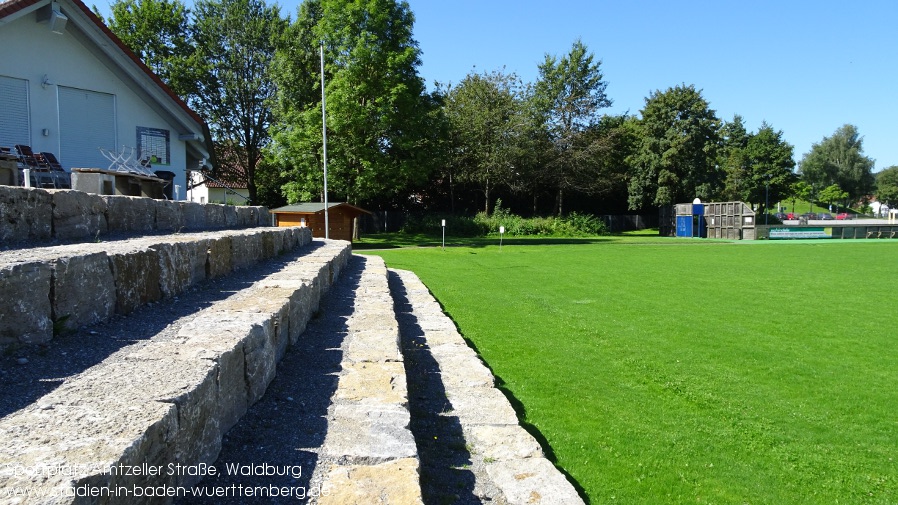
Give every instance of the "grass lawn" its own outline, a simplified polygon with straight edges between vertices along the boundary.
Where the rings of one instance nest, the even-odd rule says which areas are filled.
[[[535,239],[497,248],[493,239],[470,247],[424,248],[367,251],[384,257],[390,267],[413,270],[427,284],[510,393],[522,406],[522,422],[536,429],[552,449],[556,463],[573,478],[593,503],[849,503],[898,503],[898,343],[895,285],[898,274],[898,241],[864,241],[736,243],[634,236],[601,238],[546,245]]]

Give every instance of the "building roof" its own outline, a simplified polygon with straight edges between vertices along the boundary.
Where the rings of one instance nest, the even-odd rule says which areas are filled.
[[[209,188],[244,189],[248,188],[247,178],[243,170],[238,167],[234,167],[230,170],[217,173],[206,170],[199,171],[202,177],[202,180],[195,185],[204,185]]]
[[[269,212],[274,213],[309,214],[324,213],[324,204],[321,202],[305,202],[285,206],[273,209]],[[371,212],[344,202],[329,202],[327,207],[329,211],[337,207],[355,214],[370,214]]]
[[[196,140],[205,146],[209,156],[214,156],[209,129],[205,121],[178,96],[129,48],[115,35],[92,10],[80,0],[52,0],[58,3],[71,4],[81,16],[77,17],[69,16],[69,21],[86,33],[89,29],[95,33],[99,32],[105,38],[112,42],[112,46],[104,43],[96,45],[121,67],[124,62],[113,53],[117,53],[135,65],[141,75],[148,79],[182,111],[194,121],[201,131],[203,138]],[[46,5],[51,4],[51,0],[0,0],[0,26],[10,21]]]

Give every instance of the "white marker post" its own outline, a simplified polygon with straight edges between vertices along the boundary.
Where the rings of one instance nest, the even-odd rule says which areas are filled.
[[[505,231],[505,230],[504,226],[500,226],[500,251],[501,253],[502,246],[502,242]]]
[[[442,228],[442,250],[445,251],[445,239],[446,221],[447,220],[443,219],[441,224]]]

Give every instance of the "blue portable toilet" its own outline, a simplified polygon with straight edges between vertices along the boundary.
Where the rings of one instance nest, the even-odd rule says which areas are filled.
[[[693,215],[677,215],[676,218],[676,237],[693,237]]]

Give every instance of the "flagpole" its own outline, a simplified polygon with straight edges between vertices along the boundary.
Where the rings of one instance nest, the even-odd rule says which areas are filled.
[[[324,52],[323,41],[321,41],[320,48],[321,72],[322,113],[323,152],[324,189],[323,192],[324,208],[325,230],[325,238],[329,239],[328,199],[327,180],[327,147],[326,124],[325,80],[324,67]]]

